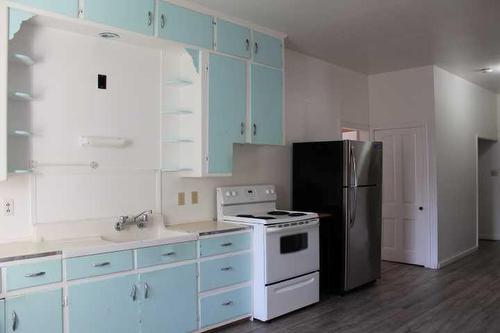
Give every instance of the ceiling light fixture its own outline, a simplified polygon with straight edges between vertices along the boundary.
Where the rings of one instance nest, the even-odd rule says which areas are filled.
[[[118,34],[110,32],[102,32],[98,34],[99,37],[107,39],[117,39],[121,37]]]
[[[492,73],[494,70],[493,69],[488,67],[489,68],[483,68],[478,71],[482,73],[485,74]]]

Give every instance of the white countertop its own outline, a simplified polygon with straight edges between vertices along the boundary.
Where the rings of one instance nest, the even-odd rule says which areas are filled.
[[[60,255],[64,258],[68,258],[103,253],[146,247],[163,245],[197,240],[200,236],[248,229],[248,226],[210,221],[199,222],[175,225],[167,227],[158,227],[139,229],[134,227],[128,231],[109,233],[104,236],[95,236],[76,238],[39,241],[28,241],[0,244],[0,264],[11,261],[35,258],[54,255]]]

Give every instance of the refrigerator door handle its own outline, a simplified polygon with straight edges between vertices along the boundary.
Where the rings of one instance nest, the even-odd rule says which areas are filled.
[[[352,184],[352,186],[357,187],[358,185],[357,180],[358,182],[357,165],[356,156],[354,153],[354,149],[351,145],[350,150],[350,152],[352,164],[353,169],[354,181]]]
[[[356,219],[357,211],[357,193],[358,189],[357,187],[353,187],[350,189],[353,193],[353,200],[350,204],[351,211],[350,216],[350,227],[351,229],[354,225]]]

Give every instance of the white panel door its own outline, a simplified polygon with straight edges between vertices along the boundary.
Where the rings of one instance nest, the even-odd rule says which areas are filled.
[[[404,128],[406,129],[375,130],[375,140],[383,142],[383,185],[382,228],[382,259],[385,260],[420,265],[425,265],[428,246],[428,221],[424,205],[427,201],[425,133],[423,128]]]

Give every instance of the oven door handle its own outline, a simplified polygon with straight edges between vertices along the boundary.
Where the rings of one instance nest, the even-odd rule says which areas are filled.
[[[278,293],[283,293],[295,290],[301,288],[310,284],[314,282],[315,278],[310,278],[310,279],[303,281],[298,282],[295,284],[294,284],[280,288],[275,290],[275,293],[280,294]]]
[[[282,228],[276,227],[271,225],[266,227],[266,233],[273,233],[291,231],[305,230],[312,229],[318,226],[319,224],[319,220],[313,220],[307,224],[292,226],[290,226]]]

